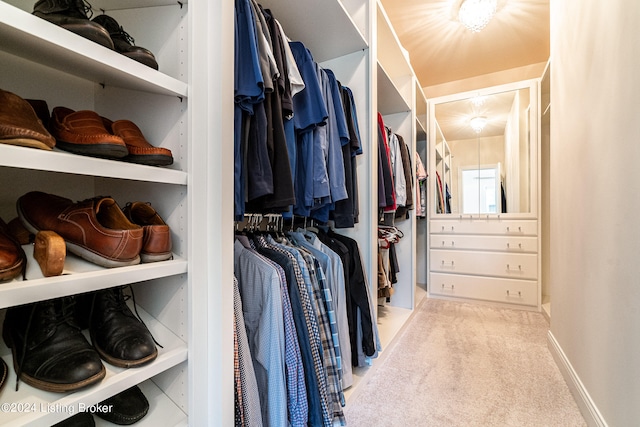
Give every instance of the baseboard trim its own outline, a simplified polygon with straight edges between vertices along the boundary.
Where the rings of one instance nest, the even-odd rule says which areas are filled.
[[[568,385],[571,392],[585,420],[589,426],[598,427],[608,427],[608,425],[602,416],[576,372],[559,344],[550,330],[547,335],[548,347],[560,371]]]

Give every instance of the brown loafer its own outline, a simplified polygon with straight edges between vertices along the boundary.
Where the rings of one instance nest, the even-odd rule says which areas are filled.
[[[1,218],[0,220],[0,282],[12,280],[19,275],[24,273],[26,269],[26,256],[24,251],[20,245],[9,233],[7,225]]]
[[[55,107],[52,112],[50,122],[50,131],[57,141],[57,147],[73,153],[96,157],[116,159],[122,158],[128,155],[128,150],[122,138],[112,134],[106,129],[101,117],[95,112],[87,110],[75,111],[65,107]]]
[[[114,122],[103,117],[104,126],[113,134],[123,139],[129,154],[121,160],[130,161],[130,162],[154,166],[165,166],[173,163],[173,159],[171,151],[165,148],[153,146],[147,141],[142,132],[137,125],[128,120],[119,120]]]
[[[0,89],[0,143],[50,150],[55,146],[56,142],[55,140],[45,127],[30,104],[24,99],[13,93]]]
[[[163,261],[171,258],[172,254],[172,244],[170,228],[169,227],[150,204],[141,202],[134,202],[132,203],[127,203],[123,209],[125,216],[133,223],[142,226],[144,231],[144,242],[140,254],[142,262],[148,262]]]
[[[143,228],[130,222],[121,211],[114,199],[107,197],[97,197],[76,203],[66,198],[41,192],[35,191],[21,196],[17,203],[18,214],[25,227],[35,235],[41,230],[52,230],[64,239],[68,251],[89,261],[105,267],[115,267],[132,265],[140,263],[139,255],[143,242]]]

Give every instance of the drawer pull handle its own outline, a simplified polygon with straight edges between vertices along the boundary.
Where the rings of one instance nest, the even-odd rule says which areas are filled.
[[[454,284],[450,285],[450,290],[454,290],[454,285],[452,285]],[[443,290],[445,289],[445,285],[444,283],[441,285]],[[449,289],[448,286],[447,289]]]
[[[522,271],[522,266],[520,265],[518,265],[518,270],[513,269],[513,270],[511,269],[509,264],[507,264],[507,270],[510,271]]]
[[[519,250],[520,249],[522,249],[522,245],[520,242],[518,245]],[[507,243],[507,248],[511,248],[510,243]]]
[[[445,260],[442,260],[441,262],[442,266],[445,266]],[[454,266],[454,261],[451,261],[451,266]]]
[[[442,246],[445,246],[445,241],[442,241]]]
[[[516,296],[514,292],[513,295],[508,289],[506,292],[508,297],[515,296]],[[518,291],[517,293],[517,297],[522,297],[521,292],[522,291]]]
[[[522,228],[520,225],[518,228],[518,232],[522,232]],[[507,227],[507,232],[508,232],[512,231],[510,229],[510,227]]]

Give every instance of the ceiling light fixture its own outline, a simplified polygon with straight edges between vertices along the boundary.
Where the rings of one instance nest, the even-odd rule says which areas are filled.
[[[488,121],[486,117],[480,116],[476,116],[476,117],[471,118],[469,123],[473,130],[477,133],[481,133],[485,126],[487,125]]]
[[[483,106],[486,102],[488,97],[486,96],[478,95],[472,98],[471,99],[471,103],[475,106],[473,107],[479,108]]]
[[[460,6],[458,14],[458,19],[465,27],[474,32],[479,32],[486,26],[495,14],[497,5],[497,0],[464,0]]]

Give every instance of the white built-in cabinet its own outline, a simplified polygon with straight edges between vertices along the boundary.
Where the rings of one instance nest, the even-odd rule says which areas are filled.
[[[428,199],[435,203],[429,207],[428,250],[427,254],[429,268],[428,296],[460,301],[479,302],[539,311],[541,305],[540,132],[539,111],[540,111],[539,80],[519,82],[430,100],[430,131],[432,136],[431,151],[434,154],[430,161],[431,174],[440,174],[443,190],[438,190],[440,184],[433,178],[428,188],[432,196]],[[476,203],[470,203],[474,211],[465,210],[466,200],[461,193],[473,189],[463,182],[463,173],[467,168],[479,171],[474,178],[478,189]],[[471,136],[460,132],[460,128],[469,127],[469,118],[486,113],[488,121],[486,137],[481,133]],[[435,205],[438,198],[437,191],[444,191],[445,184],[451,193],[452,212],[439,212]],[[495,166],[502,186],[493,187],[482,182],[485,178],[480,172],[488,166]],[[451,135],[461,135],[458,140],[448,141],[438,118],[444,123],[446,122]],[[486,104],[477,104],[478,97],[485,96]],[[482,198],[490,194],[496,201],[488,202]],[[501,210],[502,203],[506,203],[506,212]],[[443,106],[439,117],[436,109]],[[501,170],[500,164],[503,163],[507,165]],[[496,155],[503,156],[496,162]],[[496,149],[496,139],[500,149]]]
[[[175,164],[161,168],[75,155],[57,150],[47,151],[0,144],[0,216],[7,222],[16,216],[15,200],[28,191],[39,190],[79,200],[99,195],[111,195],[122,206],[130,201],[148,201],[172,229],[174,257],[168,261],[106,270],[68,255],[63,276],[43,278],[28,246],[28,281],[17,280],[0,285],[0,308],[132,283],[142,318],[162,347],[156,360],[146,366],[126,370],[107,365],[107,377],[98,384],[74,393],[47,393],[22,383],[17,393],[10,349],[0,343],[0,354],[11,367],[8,381],[0,396],[1,403],[21,403],[33,411],[0,412],[0,425],[51,425],[69,416],[82,405],[93,405],[138,383],[150,402],[150,412],[139,424],[152,426],[226,424],[233,419],[233,393],[218,389],[220,382],[232,383],[232,259],[228,253],[232,243],[232,207],[220,200],[232,200],[232,190],[224,187],[224,177],[232,176],[232,148],[222,142],[232,140],[232,71],[227,68],[233,57],[233,5],[223,1],[111,0],[92,0],[94,16],[104,11],[116,19],[138,44],[154,52],[159,64],[159,72],[32,15],[34,0],[0,1],[0,87],[24,98],[44,99],[50,108],[65,106],[76,110],[89,109],[113,120],[128,119],[137,124],[151,143],[172,150]]]
[[[19,391],[14,391],[15,374],[12,368],[0,401],[42,404],[46,407],[73,408],[95,404],[138,383],[150,402],[150,413],[138,424],[151,426],[188,425],[233,425],[233,187],[228,185],[233,176],[233,2],[198,0],[179,2],[167,0],[92,0],[94,14],[105,12],[116,19],[138,44],[154,52],[159,64],[158,72],[32,15],[33,0],[0,0],[0,87],[25,98],[46,100],[50,110],[57,106],[92,110],[113,120],[128,119],[137,124],[152,144],[172,149],[175,164],[161,168],[75,155],[58,150],[47,151],[0,144],[0,216],[7,222],[16,216],[15,201],[27,191],[39,190],[79,200],[99,195],[112,195],[121,206],[130,201],[149,201],[173,230],[174,258],[165,262],[110,269],[103,269],[69,255],[63,276],[44,278],[30,255],[27,281],[17,280],[0,285],[0,308],[127,284],[132,284],[142,317],[162,347],[155,362],[139,368],[124,370],[107,366],[107,377],[100,383],[72,394],[50,394],[21,383]],[[372,0],[289,1],[265,0],[262,7],[270,8],[290,38],[304,42],[320,65],[333,70],[341,83],[353,89],[365,154],[358,157],[360,216],[355,228],[342,231],[359,242],[366,274],[371,284],[374,305],[377,268],[377,111],[415,149],[417,136],[425,139],[426,112],[417,115],[415,105],[427,105],[417,80],[380,3]],[[398,249],[402,275],[391,303],[412,310],[415,281],[415,216],[399,224],[405,235]],[[27,413],[0,413],[0,425],[54,425],[71,414],[59,411],[38,411]],[[0,354],[11,367],[11,351],[0,342]]]

